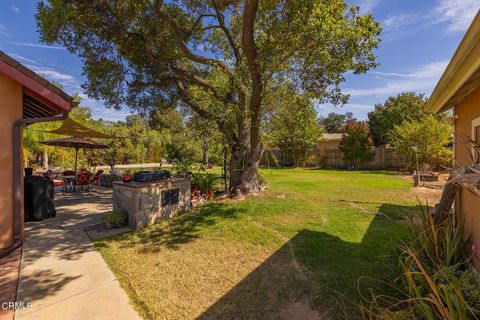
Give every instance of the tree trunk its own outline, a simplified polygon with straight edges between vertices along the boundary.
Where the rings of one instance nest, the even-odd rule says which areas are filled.
[[[443,223],[447,217],[453,204],[456,194],[459,188],[455,183],[447,183],[442,194],[440,201],[435,208],[433,216],[435,225],[438,225]]]
[[[48,169],[48,165],[49,161],[48,152],[46,149],[44,149],[42,155],[42,168],[46,170]]]
[[[260,181],[258,171],[260,160],[263,154],[263,148],[255,152],[249,152],[247,153],[241,152],[237,146],[233,146],[232,149],[229,167],[230,176],[229,177],[230,193],[235,194],[239,191],[244,194],[251,193],[257,193],[261,191]]]
[[[203,147],[203,161],[205,168],[208,168],[209,162],[209,146],[210,148],[208,141],[205,141]]]

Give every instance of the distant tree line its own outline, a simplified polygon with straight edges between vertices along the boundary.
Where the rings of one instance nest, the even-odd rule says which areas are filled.
[[[94,139],[109,146],[109,149],[89,150],[80,150],[79,155],[79,167],[87,166],[109,165],[112,169],[119,164],[144,163],[159,163],[163,160],[174,160],[188,158],[191,162],[207,163],[221,163],[223,145],[221,133],[216,129],[216,125],[194,115],[184,114],[181,110],[173,109],[161,112],[155,112],[149,115],[128,115],[124,121],[111,121],[100,119],[93,119],[91,108],[77,105],[68,116],[92,129],[119,137],[115,139]],[[31,125],[24,132],[24,157],[26,166],[47,168],[52,167],[72,168],[75,157],[75,149],[49,146],[44,145],[39,142],[45,140],[66,137],[45,132],[58,128],[62,122],[50,122]]]

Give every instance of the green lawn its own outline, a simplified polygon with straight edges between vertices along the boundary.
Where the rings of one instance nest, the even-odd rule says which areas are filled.
[[[299,303],[304,307],[320,312],[323,319],[343,318],[347,315],[356,319],[355,301],[359,301],[359,291],[366,294],[370,287],[377,292],[385,292],[394,275],[395,261],[391,254],[398,239],[406,237],[405,216],[415,211],[416,199],[410,190],[410,182],[390,172],[363,172],[290,169],[262,170],[270,189],[262,195],[252,196],[241,202],[212,202],[192,212],[137,232],[122,235],[95,243],[128,295],[139,314],[146,319],[257,319],[281,318]],[[378,210],[388,217],[375,215]]]

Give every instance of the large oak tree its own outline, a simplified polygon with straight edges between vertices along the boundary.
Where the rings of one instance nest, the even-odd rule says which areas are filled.
[[[358,7],[350,7],[342,0],[173,0],[169,1],[135,0],[51,0],[39,2],[36,18],[42,41],[49,43],[59,43],[82,58],[87,82],[83,85],[90,97],[104,100],[107,105],[117,108],[124,105],[143,112],[180,103],[190,108],[200,116],[215,122],[226,138],[231,150],[230,171],[230,187],[245,192],[257,192],[259,188],[257,168],[264,150],[261,139],[262,121],[264,114],[264,102],[269,98],[265,89],[286,81],[294,85],[296,89],[320,102],[345,103],[348,97],[339,90],[346,72],[363,73],[376,65],[373,50],[379,43],[380,26],[371,15],[360,15]]]

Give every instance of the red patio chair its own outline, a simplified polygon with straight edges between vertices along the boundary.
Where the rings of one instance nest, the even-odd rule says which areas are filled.
[[[91,173],[87,171],[88,172],[83,172],[78,175],[76,181],[76,185],[78,188],[78,190],[79,192],[81,188],[83,191],[83,187],[86,187],[88,190],[89,188],[91,177]]]
[[[104,172],[104,170],[98,170],[92,178],[90,184],[93,185],[100,187],[101,187],[100,182],[100,177]]]

